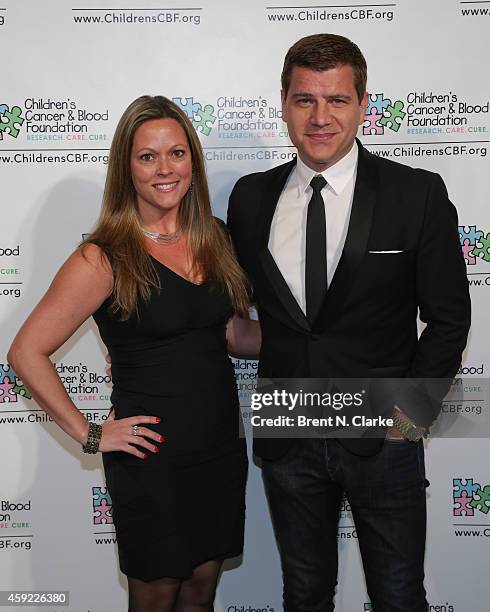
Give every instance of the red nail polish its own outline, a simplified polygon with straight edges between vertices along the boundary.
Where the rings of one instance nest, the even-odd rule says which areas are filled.
[[[160,423],[161,421],[161,419],[157,417],[156,418],[156,423]]]
[[[160,442],[165,442],[165,438],[164,437],[160,437]]]
[[[145,453],[143,456],[143,459],[147,459],[147,455]]]
[[[154,453],[159,453],[160,451],[161,450],[157,447],[154,448]]]

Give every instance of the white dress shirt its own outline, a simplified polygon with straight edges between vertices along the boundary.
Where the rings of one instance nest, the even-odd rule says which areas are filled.
[[[312,193],[312,189],[309,184],[312,178],[319,173],[306,166],[298,156],[296,166],[291,173],[279,198],[272,222],[269,238],[268,247],[281,273],[302,310],[306,313],[305,278],[306,233],[307,209]],[[358,156],[358,147],[355,141],[353,147],[342,159],[321,173],[328,183],[322,190],[326,220],[327,270],[328,284],[330,284],[341,256],[346,237],[352,204],[356,176]]]

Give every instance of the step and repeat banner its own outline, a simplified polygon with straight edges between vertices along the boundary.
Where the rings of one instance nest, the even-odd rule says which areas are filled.
[[[111,502],[104,483],[100,456],[88,457],[39,409],[4,357],[17,329],[44,292],[58,267],[93,225],[99,211],[109,148],[116,123],[129,102],[143,94],[162,94],[175,100],[191,118],[204,147],[215,215],[225,218],[228,195],[239,176],[281,164],[295,156],[280,110],[280,74],[286,49],[301,36],[323,31],[343,34],[357,42],[368,60],[370,103],[359,137],[373,154],[441,173],[459,213],[461,246],[467,266],[473,304],[473,327],[460,374],[473,383],[471,399],[446,401],[444,411],[484,419],[488,407],[480,383],[488,376],[490,331],[487,326],[490,294],[489,129],[489,50],[490,2],[403,0],[365,4],[343,1],[321,5],[311,0],[294,2],[197,0],[193,1],[79,0],[2,0],[0,8],[0,51],[2,59],[2,86],[0,90],[0,163],[2,196],[0,234],[0,589],[69,591],[70,603],[55,599],[51,610],[110,612],[126,609],[126,579],[118,572]],[[487,612],[489,599],[488,556],[490,541],[490,474],[487,438],[473,439],[434,439],[427,442],[428,500],[429,515],[426,570],[430,610],[442,612]],[[229,612],[273,612],[281,609],[281,582],[279,562],[258,468],[252,462],[248,487],[245,556],[227,564],[217,595],[217,610]],[[105,351],[90,320],[52,358],[71,398],[90,421],[107,418],[111,385],[104,366]],[[341,513],[338,535],[340,561],[337,609],[348,612],[370,611],[351,512],[346,500]],[[256,377],[256,362],[237,360],[236,373],[245,419],[249,416],[246,399]],[[139,537],[153,538],[142,523]]]

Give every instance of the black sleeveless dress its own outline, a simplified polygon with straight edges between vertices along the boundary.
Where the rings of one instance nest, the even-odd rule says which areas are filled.
[[[166,438],[157,455],[143,449],[149,458],[143,460],[123,452],[104,453],[103,458],[107,484],[112,500],[121,571],[129,576],[148,581],[163,577],[188,578],[194,567],[208,560],[237,556],[242,552],[245,504],[244,500],[247,465],[246,442],[239,436],[240,416],[233,366],[227,354],[225,324],[233,312],[228,294],[208,282],[198,285],[190,282],[152,258],[161,282],[161,291],[153,290],[149,303],[139,306],[139,316],[123,322],[109,313],[110,300],[106,301],[93,315],[112,360],[113,392],[111,397],[116,419],[137,415],[159,416],[162,422],[150,427]]]

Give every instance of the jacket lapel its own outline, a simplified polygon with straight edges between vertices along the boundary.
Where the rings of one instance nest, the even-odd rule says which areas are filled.
[[[341,312],[353,283],[356,272],[365,254],[372,225],[374,208],[377,195],[377,171],[370,159],[371,155],[358,141],[359,153],[356,181],[347,235],[342,255],[329,288],[323,305],[320,311],[315,327],[324,328],[328,326],[329,322]]]
[[[271,224],[278,201],[288,178],[297,161],[293,161],[278,168],[278,171],[272,179],[268,181],[267,187],[263,194],[261,205],[261,212],[259,234],[259,249],[258,253],[259,263],[266,278],[276,294],[278,299],[293,321],[302,329],[311,330],[305,315],[297,302],[269,250],[268,246]]]
[[[365,254],[372,225],[378,182],[377,171],[371,160],[371,155],[357,140],[359,148],[359,157],[349,225],[342,255],[313,329],[320,331],[328,326],[329,322],[340,313],[347,298],[355,276]],[[311,331],[311,326],[288,286],[268,248],[270,229],[277,203],[290,173],[295,165],[295,160],[278,168],[278,171],[268,183],[262,197],[259,233],[259,249],[258,253],[259,265],[282,305],[296,325],[306,331]]]

